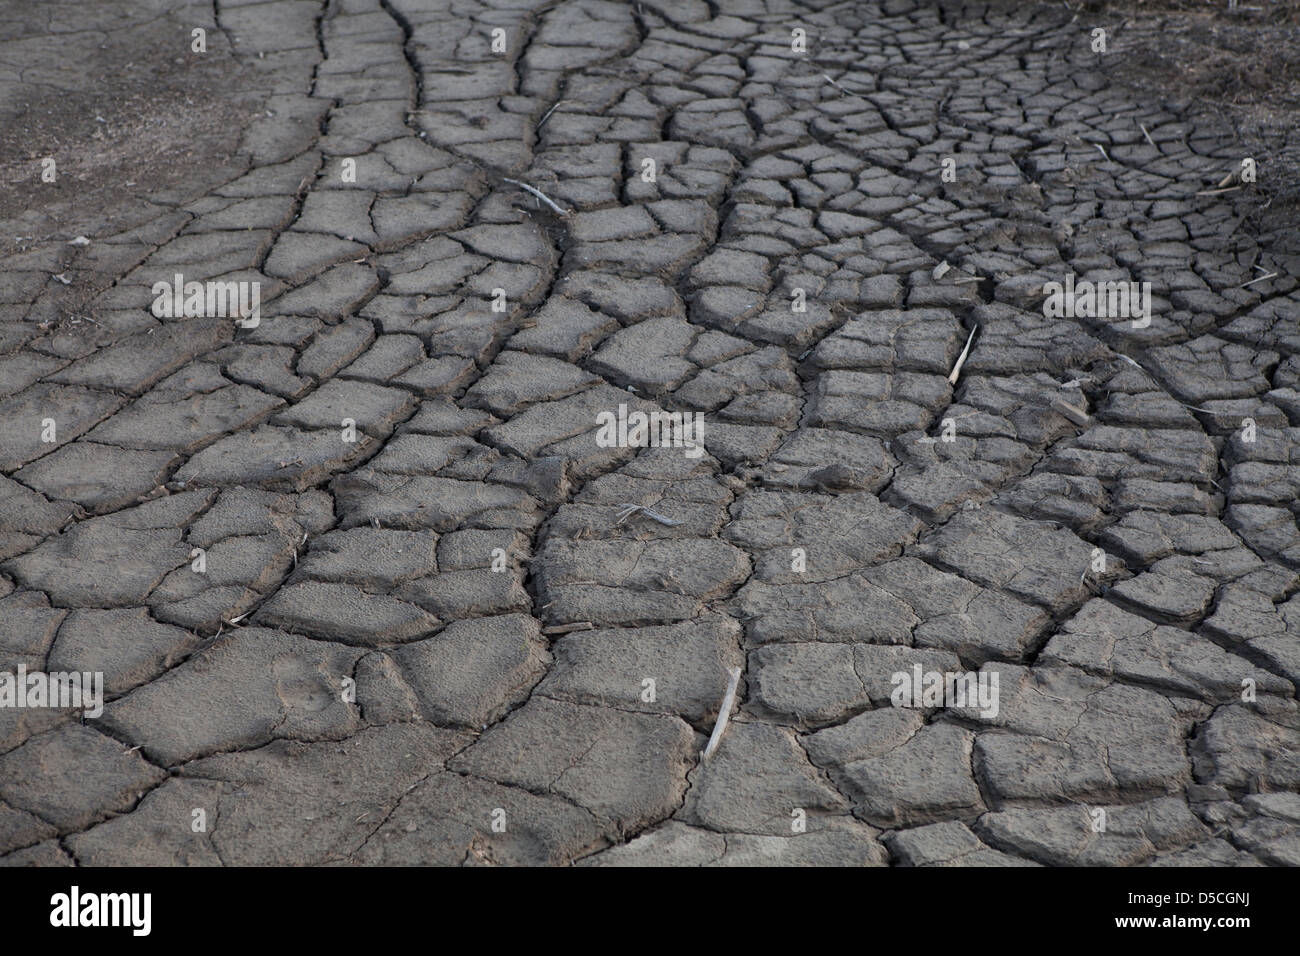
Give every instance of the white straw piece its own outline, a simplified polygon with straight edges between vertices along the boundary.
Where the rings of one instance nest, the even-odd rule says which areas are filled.
[[[540,129],[554,112],[566,101],[560,100],[548,109],[538,122],[535,128]]]
[[[966,344],[948,378],[950,384],[955,385],[962,368],[969,354],[973,339],[978,328],[976,325],[971,331]]]
[[[639,513],[661,524],[671,527],[679,526],[685,522],[670,518],[644,506],[633,504],[626,504],[621,507],[616,524],[622,525],[632,515]]]
[[[741,668],[735,667],[729,669],[730,679],[713,731],[706,747],[702,754],[702,759],[708,759],[716,748],[728,724],[739,682],[741,675]]]

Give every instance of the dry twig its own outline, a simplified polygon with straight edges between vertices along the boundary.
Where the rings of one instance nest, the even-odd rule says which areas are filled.
[[[548,205],[557,215],[564,217],[568,216],[570,212],[557,204],[543,193],[539,190],[532,186],[517,180],[503,177],[503,181],[517,186],[529,193]]]

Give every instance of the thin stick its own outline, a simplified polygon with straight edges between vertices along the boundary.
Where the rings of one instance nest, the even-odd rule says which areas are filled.
[[[850,95],[848,91],[828,75],[827,74],[823,74],[824,79],[833,86],[843,92]]]
[[[535,129],[540,129],[554,111],[566,101],[563,100],[559,100],[549,109],[545,113],[538,122]]]
[[[1110,162],[1111,160],[1103,146],[1100,144],[1093,144],[1101,153],[1106,161],[1106,162]]]
[[[958,377],[970,351],[974,336],[979,326],[975,326],[971,331],[966,344],[948,378],[950,384],[955,385]]]
[[[1242,188],[1241,186],[1234,186],[1232,187],[1208,190],[1196,192],[1194,195],[1199,196],[1215,195],[1238,190]]]
[[[513,179],[503,177],[503,181],[517,186],[544,202],[555,212],[562,217],[567,216],[571,213],[558,205],[538,189],[527,184]]]
[[[728,724],[731,711],[741,675],[741,668],[735,667],[729,669],[730,677],[727,690],[722,703],[716,723],[706,747],[702,754],[702,759],[708,759],[716,748]]]
[[[1280,273],[1272,272],[1242,284],[1237,288],[1244,288],[1253,284],[1273,278],[1278,276]]]
[[[634,504],[629,504],[622,506],[616,524],[620,525],[630,517],[639,512],[652,519],[664,525],[672,527],[681,525],[684,521],[672,519],[643,506]]]
[[[594,629],[594,624],[589,621],[582,621],[542,628],[541,633],[545,635],[561,635],[577,631],[584,631]]]
[[[1158,148],[1152,139],[1145,125],[1140,123],[1139,125],[1143,133],[1149,144],[1158,149]]]

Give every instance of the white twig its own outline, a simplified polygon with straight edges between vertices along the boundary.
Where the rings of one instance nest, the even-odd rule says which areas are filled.
[[[1244,288],[1253,284],[1273,278],[1278,276],[1279,274],[1275,272],[1271,272],[1242,284],[1242,285],[1237,288]]]
[[[683,521],[669,518],[644,506],[633,504],[626,504],[619,510],[616,524],[620,525],[630,517],[639,512],[649,518],[667,526],[673,527],[681,525]]]
[[[716,723],[706,747],[702,754],[702,759],[708,759],[716,748],[728,724],[736,693],[741,675],[741,668],[735,667],[729,669],[730,677],[727,690],[722,703]]]
[[[544,202],[555,212],[562,217],[570,215],[570,211],[566,210],[557,204],[539,190],[532,186],[517,180],[503,177],[503,181],[517,186]]]
[[[1104,158],[1106,162],[1110,162],[1111,160],[1103,146],[1100,144],[1093,144],[1101,153]]]
[[[824,79],[833,86],[846,94],[850,93],[827,74],[823,74]]]
[[[1152,139],[1144,124],[1139,124],[1144,136],[1150,145],[1154,147],[1158,148]]]
[[[543,124],[547,121],[552,113],[561,105],[566,101],[563,100],[559,100],[541,117],[536,126],[535,129],[540,129]]]
[[[969,354],[975,333],[979,329],[976,325],[971,331],[966,344],[948,378],[950,384],[955,385],[962,368]]]

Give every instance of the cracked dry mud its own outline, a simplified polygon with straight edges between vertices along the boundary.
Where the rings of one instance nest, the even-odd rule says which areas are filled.
[[[107,704],[95,720],[60,709],[0,708],[0,862],[7,864],[1300,864],[1300,443],[1300,257],[1242,224],[1248,192],[1199,196],[1240,163],[1241,147],[1221,128],[1106,80],[1084,22],[1058,7],[762,0],[290,0],[184,3],[0,3],[0,112],[8,116],[0,268],[0,669],[103,672]],[[1044,317],[1042,285],[1066,275],[1152,282],[1152,322]],[[151,287],[176,275],[261,282],[262,323],[243,329],[227,317],[155,318]],[[595,416],[620,406],[704,413],[704,453],[600,446]],[[892,673],[997,671],[999,709],[891,707]],[[700,761],[733,667],[743,668],[737,709],[715,755]],[[973,327],[980,330],[954,388],[948,376]],[[561,216],[508,179],[531,185],[569,214]],[[57,183],[39,177],[46,152],[59,162]]]

